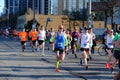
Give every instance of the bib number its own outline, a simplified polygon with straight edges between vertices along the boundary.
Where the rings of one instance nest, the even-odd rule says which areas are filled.
[[[84,46],[87,46],[87,44],[84,44]]]
[[[112,45],[112,43],[108,43],[108,45]]]
[[[77,38],[74,38],[74,41],[77,41]]]
[[[62,43],[58,43],[58,46],[61,47],[62,47]]]

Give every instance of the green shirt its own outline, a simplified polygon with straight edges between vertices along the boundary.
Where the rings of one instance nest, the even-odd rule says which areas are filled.
[[[120,37],[120,33],[116,35],[115,36],[113,39],[113,41],[117,41]]]
[[[115,36],[113,39],[113,41],[117,41],[120,37],[120,33],[116,35]],[[119,50],[120,52],[120,49],[118,48],[114,48],[114,50]]]

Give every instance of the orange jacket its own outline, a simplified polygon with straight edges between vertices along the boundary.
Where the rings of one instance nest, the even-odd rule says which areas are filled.
[[[38,34],[38,32],[36,31],[32,31],[29,33],[29,37],[30,36],[32,41],[37,40]]]
[[[27,32],[21,32],[20,31],[19,36],[22,42],[23,41],[27,41],[28,36]]]

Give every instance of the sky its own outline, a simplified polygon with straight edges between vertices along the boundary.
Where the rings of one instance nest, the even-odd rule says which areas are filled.
[[[0,0],[0,15],[3,11],[4,5],[4,0]]]

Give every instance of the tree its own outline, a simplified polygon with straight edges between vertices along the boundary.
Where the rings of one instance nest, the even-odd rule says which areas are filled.
[[[114,8],[117,2],[117,0],[107,0],[108,7],[108,11],[109,15],[111,18],[111,28],[114,29],[114,24],[113,20],[114,14]]]
[[[70,12],[70,16],[69,14],[70,20],[80,20],[81,19],[81,15],[80,11],[74,11]]]
[[[93,19],[97,21],[103,21],[104,19],[104,12],[96,12],[94,17],[93,15]]]
[[[88,18],[87,14],[87,10],[88,9],[85,8],[81,9],[81,15],[82,25],[84,28],[84,21],[87,21],[87,16]]]
[[[113,29],[114,28],[113,16],[115,12],[114,12],[114,8],[117,2],[117,0],[101,0],[99,3],[103,4],[101,2],[104,2],[106,7],[103,8],[103,7],[100,7],[98,8],[96,7],[98,9],[97,12],[99,12],[99,14],[96,15],[101,17],[98,17],[98,18],[101,18],[102,16],[100,16],[101,15],[101,12],[100,11],[102,11],[102,13],[104,13],[105,16],[104,19],[105,19],[105,28],[107,23],[107,17],[111,17],[111,27]],[[99,8],[101,8],[99,9]],[[101,10],[101,9],[103,9]],[[98,3],[98,2],[97,3]],[[100,10],[100,11],[99,10]],[[97,17],[96,18],[97,18]],[[101,20],[101,19],[100,20]]]
[[[72,10],[71,12],[66,10],[63,11],[64,16],[65,15],[68,15],[69,17],[69,24],[72,20],[74,22],[73,26],[75,26],[75,21],[77,20],[78,21],[82,21],[83,23],[82,22],[83,25],[81,26],[84,26],[84,21],[87,21],[87,15],[88,17],[87,13],[87,9],[85,8],[83,9],[82,9],[78,11]]]

